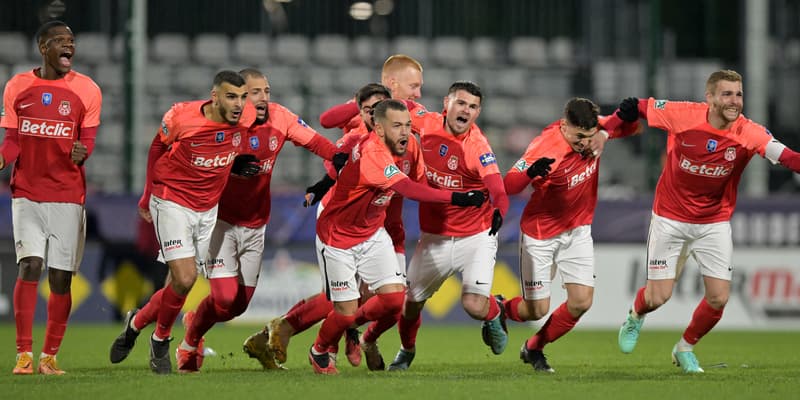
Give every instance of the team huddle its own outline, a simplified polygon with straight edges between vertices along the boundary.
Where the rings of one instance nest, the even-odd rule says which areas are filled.
[[[209,99],[176,103],[164,115],[149,149],[145,186],[138,205],[140,217],[153,224],[160,247],[158,258],[170,268],[167,281],[141,309],[128,311],[121,334],[112,341],[109,357],[112,364],[126,360],[142,330],[154,323],[150,344],[150,368],[159,375],[172,373],[171,331],[200,272],[210,281],[211,293],[182,318],[186,333],[175,349],[176,370],[184,374],[202,370],[204,335],[215,325],[243,314],[256,290],[270,214],[270,183],[277,157],[287,140],[321,157],[326,174],[306,190],[304,206],[317,206],[315,249],[321,274],[321,292],[303,300],[245,340],[244,350],[266,369],[283,369],[291,337],[323,321],[307,356],[315,374],[337,374],[338,345],[344,336],[347,362],[358,367],[364,358],[369,370],[408,370],[413,363],[424,304],[451,275],[461,276],[461,303],[467,315],[482,322],[481,338],[494,354],[503,354],[508,343],[507,320],[522,322],[548,318],[541,328],[521,345],[519,357],[536,371],[554,373],[543,352],[544,347],[569,332],[592,305],[596,273],[591,228],[597,197],[600,158],[607,141],[642,133],[641,118],[668,134],[666,161],[656,189],[647,247],[647,282],[638,291],[617,338],[622,353],[633,352],[646,315],[666,303],[689,255],[698,262],[706,290],[684,333],[672,349],[673,362],[686,373],[704,372],[693,351],[695,344],[719,322],[729,296],[733,262],[730,218],[735,207],[737,186],[744,168],[755,153],[795,172],[800,171],[800,155],[782,144],[764,127],[743,116],[742,76],[728,69],[715,72],[706,80],[706,103],[626,98],[610,116],[601,116],[597,105],[586,98],[570,98],[560,116],[537,136],[504,177],[489,142],[477,124],[484,98],[480,86],[470,81],[455,81],[443,97],[441,112],[430,111],[416,102],[423,86],[423,67],[409,55],[390,56],[383,65],[380,83],[369,83],[358,90],[352,100],[332,107],[319,117],[323,128],[340,128],[344,135],[334,144],[310,127],[296,113],[270,100],[270,80],[260,70],[221,71],[214,77]],[[14,292],[17,357],[13,374],[33,374],[32,329],[39,278],[46,267],[50,289],[44,345],[37,364],[39,374],[64,375],[56,360],[71,306],[71,276],[79,269],[85,234],[85,163],[92,152],[100,123],[101,91],[89,77],[70,70],[76,42],[68,25],[54,20],[42,26],[36,34],[43,66],[15,75],[6,85],[1,125],[7,131],[0,149],[0,169],[12,164],[12,215],[19,273]],[[508,299],[492,290],[499,231],[509,209],[509,196],[533,188],[520,220],[520,296]],[[413,255],[407,261],[402,211],[404,197],[419,202],[420,237]],[[401,347],[387,367],[378,346],[378,337],[397,324]],[[551,284],[557,272],[565,287],[568,299],[550,312]],[[43,157],[49,168],[37,168]]]

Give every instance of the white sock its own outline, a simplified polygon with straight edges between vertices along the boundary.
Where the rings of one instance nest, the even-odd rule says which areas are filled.
[[[130,324],[129,322],[129,327],[136,332],[139,332],[138,328],[137,330],[134,323],[136,316],[134,315],[131,319]]]
[[[197,347],[188,345],[188,343],[184,340],[182,340],[179,346],[181,349],[189,351],[196,351],[197,349]]]
[[[694,351],[693,350],[693,345],[686,342],[684,338],[682,336],[676,346],[677,351],[682,352]]]
[[[636,320],[640,320],[644,319],[646,314],[641,314],[641,315],[635,312],[635,311],[632,307],[629,313],[629,314],[632,318]]]
[[[152,338],[157,341],[162,342],[166,340],[166,338],[161,338],[156,335],[155,332],[152,334]]]

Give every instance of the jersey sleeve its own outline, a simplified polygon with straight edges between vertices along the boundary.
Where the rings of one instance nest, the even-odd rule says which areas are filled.
[[[0,111],[0,127],[5,128],[11,128],[16,129],[18,126],[18,117],[15,110],[15,100],[20,91],[19,85],[20,81],[16,77],[8,81],[5,87],[3,97],[3,108],[1,113]]]
[[[468,169],[474,170],[478,171],[480,177],[482,178],[488,175],[496,173],[500,173],[495,154],[480,130],[476,125],[472,125],[470,133],[470,144],[464,147],[465,155],[465,163]]]
[[[560,135],[550,134],[548,128],[541,135],[535,138],[529,145],[522,156],[511,168],[507,173],[526,173],[528,168],[538,159],[544,157],[551,158],[555,160],[550,167],[555,170],[568,153],[565,150],[565,142],[561,139]],[[572,151],[570,147],[569,151]]]
[[[647,105],[647,120],[649,126],[665,130],[669,132],[684,131],[699,125],[705,123],[706,119],[707,106],[703,103],[661,100],[649,98]]]
[[[747,120],[736,133],[735,138],[736,141],[749,150],[754,152],[766,158],[766,152],[767,144],[774,139],[769,130],[763,126],[750,120]]]
[[[388,189],[393,185],[402,180],[408,178],[394,163],[394,161],[387,151],[385,152],[374,149],[370,149],[361,153],[360,172],[362,182],[370,186],[377,187],[381,189]]]
[[[170,145],[178,139],[180,134],[178,124],[178,120],[175,106],[174,106],[164,114],[158,132],[158,136],[161,142],[166,145]]]
[[[418,103],[411,101],[406,101],[407,106],[408,106],[412,124],[412,131],[416,132],[420,132],[430,118],[435,117],[436,113],[432,113],[428,112],[424,106]]]
[[[82,77],[84,79],[76,80],[73,91],[78,94],[86,109],[86,113],[81,123],[81,128],[88,128],[100,126],[100,120],[102,104],[102,92],[98,85],[88,77]]]
[[[317,133],[314,129],[307,125],[302,118],[297,115],[286,108],[281,106],[282,107],[275,107],[272,111],[276,111],[276,115],[270,115],[270,118],[277,118],[273,123],[286,133],[288,139],[296,145],[301,146],[308,144]]]

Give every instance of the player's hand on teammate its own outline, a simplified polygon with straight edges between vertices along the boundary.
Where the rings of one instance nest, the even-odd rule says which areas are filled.
[[[332,160],[333,165],[337,172],[337,173],[340,172],[346,163],[349,157],[349,153],[341,153],[341,152],[335,154]]]
[[[72,149],[70,154],[72,162],[76,165],[80,166],[84,162],[88,155],[88,148],[79,141],[75,141],[73,144]]]
[[[600,156],[604,148],[605,143],[608,139],[608,132],[604,130],[600,129],[589,141],[587,146],[584,151],[583,156],[586,157],[592,157],[596,158]]]
[[[479,190],[472,190],[468,192],[452,192],[451,203],[453,205],[465,207],[471,206],[480,207],[485,200],[485,196],[483,192]]]
[[[260,172],[261,168],[258,159],[254,155],[250,154],[239,154],[234,158],[231,173],[237,175],[245,177],[250,177],[254,176]]]
[[[527,175],[532,179],[538,176],[543,178],[547,176],[551,170],[551,165],[555,160],[555,159],[543,157],[535,161],[526,171]]]
[[[141,218],[142,218],[149,223],[152,223],[152,217],[150,211],[146,209],[140,208],[138,208],[138,212]]]
[[[629,97],[622,100],[616,113],[617,116],[624,121],[629,122],[634,122],[638,120],[639,116],[638,107],[639,99],[635,97]]]
[[[306,193],[304,199],[303,206],[307,208],[307,207],[312,206],[319,202],[322,198],[327,192],[336,182],[329,176],[325,173],[324,177],[313,185],[306,188]]]
[[[490,237],[491,236],[496,235],[501,227],[503,222],[503,218],[499,209],[494,209],[492,220],[491,228],[489,232]]]

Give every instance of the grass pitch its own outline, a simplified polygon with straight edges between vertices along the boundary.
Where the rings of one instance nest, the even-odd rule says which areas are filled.
[[[622,355],[616,347],[616,331],[591,331],[577,329],[544,349],[556,374],[534,373],[531,367],[519,361],[518,350],[522,343],[533,331],[522,325],[512,324],[509,344],[504,354],[496,356],[481,342],[479,322],[473,325],[447,326],[422,325],[418,341],[418,352],[411,369],[404,372],[369,372],[364,365],[353,369],[340,354],[338,376],[317,376],[313,372],[305,357],[318,327],[292,338],[286,371],[262,371],[259,364],[242,353],[241,343],[260,326],[217,326],[206,335],[206,344],[218,353],[216,357],[207,357],[201,374],[157,376],[149,372],[147,335],[151,329],[145,331],[128,359],[115,366],[108,361],[108,349],[121,328],[115,325],[69,325],[59,358],[59,365],[68,372],[65,376],[14,376],[10,373],[14,363],[14,324],[0,324],[0,360],[3,366],[0,376],[0,398],[5,399],[216,399],[330,399],[335,398],[474,399],[687,399],[794,398],[800,388],[800,362],[798,358],[798,334],[794,332],[712,332],[696,347],[696,354],[706,372],[701,375],[686,375],[670,363],[670,351],[681,333],[644,330],[634,354]],[[381,339],[380,348],[388,366],[400,344],[394,328]],[[37,357],[42,343],[43,327],[38,325],[34,331],[34,350]],[[177,345],[184,330],[176,326],[172,351]]]

